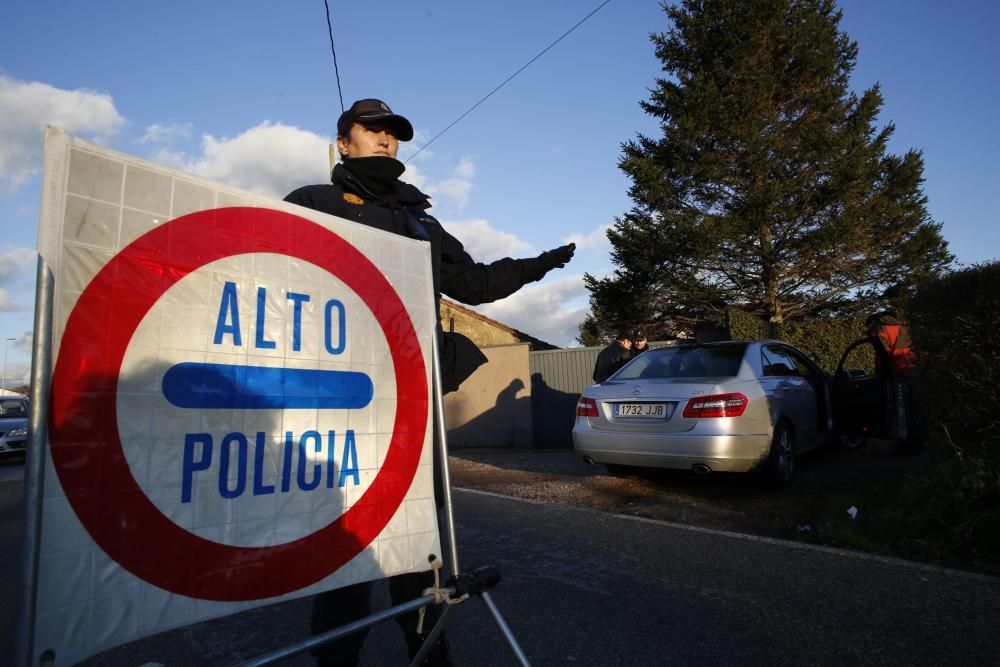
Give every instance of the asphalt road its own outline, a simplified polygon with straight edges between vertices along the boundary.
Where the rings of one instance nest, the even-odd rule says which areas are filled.
[[[1000,579],[873,556],[775,540],[697,529],[592,510],[455,490],[460,562],[464,570],[482,564],[498,564],[504,577],[492,596],[533,664],[612,665],[686,664],[791,665],[994,665],[1000,652]],[[171,665],[231,664],[303,637],[308,625],[309,602],[302,600],[259,609],[147,638],[91,658],[86,665],[136,666],[154,662]],[[511,665],[514,658],[481,601],[472,600],[454,609],[448,628],[457,665]],[[15,563],[19,549],[17,518],[20,482],[0,480],[0,562]],[[397,629],[390,622],[374,630],[365,647],[365,662],[375,666],[405,664],[404,648]],[[0,571],[3,617],[13,618],[13,574],[7,567]],[[11,624],[0,624],[0,655],[10,655]],[[298,657],[285,664],[311,664],[307,657]]]

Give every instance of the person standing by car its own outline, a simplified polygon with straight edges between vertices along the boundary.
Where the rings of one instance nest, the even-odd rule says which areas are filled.
[[[893,377],[896,401],[896,433],[898,438],[896,448],[897,453],[908,454],[917,453],[921,450],[920,442],[915,433],[916,424],[912,385],[912,378],[915,362],[910,339],[907,329],[899,319],[895,310],[890,309],[870,315],[866,320],[866,331],[868,336],[876,338],[889,355],[892,367],[889,371]]]
[[[575,244],[569,244],[526,259],[504,258],[489,264],[476,263],[465,250],[461,242],[444,230],[441,224],[426,212],[430,205],[428,196],[412,185],[399,181],[406,167],[396,159],[399,143],[413,138],[413,127],[405,117],[393,113],[386,103],[376,99],[357,100],[338,118],[336,146],[343,160],[332,169],[331,184],[305,186],[290,193],[284,200],[392,233],[430,243],[436,311],[442,293],[464,303],[473,305],[495,301],[514,293],[524,285],[542,278],[550,270],[563,267],[574,256]],[[364,582],[317,595],[314,602],[312,628],[314,635],[369,615],[372,582]],[[443,392],[453,391],[487,360],[472,341],[459,334],[442,331],[438,322],[439,358]],[[367,631],[359,632],[315,650],[320,665],[356,665]],[[424,589],[434,584],[431,572],[397,575],[388,580],[393,604],[406,603],[421,596]],[[419,652],[424,636],[417,628],[429,633],[434,624],[435,608],[430,608],[422,625],[416,612],[396,619],[402,627],[411,659]],[[443,634],[432,649],[425,664],[451,664]],[[441,507],[440,462],[435,455],[435,494]]]
[[[893,364],[893,369],[896,374],[897,378],[911,378],[914,367],[914,356],[908,331],[899,319],[895,310],[890,309],[869,316],[866,321],[867,334],[872,337],[876,337],[888,353]]]
[[[641,329],[637,329],[632,335],[631,342],[632,340],[632,346],[630,352],[630,358],[633,358],[646,351],[649,349],[645,333]]]
[[[592,376],[594,381],[600,383],[607,379],[631,359],[632,342],[630,337],[631,331],[623,330],[618,333],[613,341],[598,354]]]

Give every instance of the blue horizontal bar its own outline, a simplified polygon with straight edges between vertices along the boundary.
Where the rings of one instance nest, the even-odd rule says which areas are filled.
[[[361,372],[315,370],[186,362],[172,366],[164,375],[162,387],[165,398],[176,407],[185,408],[230,409],[287,409],[291,408],[360,409],[368,405],[373,397],[373,384],[369,376]]]

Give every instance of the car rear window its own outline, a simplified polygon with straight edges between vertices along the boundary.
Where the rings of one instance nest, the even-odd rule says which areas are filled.
[[[745,343],[705,347],[660,348],[643,353],[613,377],[617,380],[654,379],[737,376],[746,347]]]

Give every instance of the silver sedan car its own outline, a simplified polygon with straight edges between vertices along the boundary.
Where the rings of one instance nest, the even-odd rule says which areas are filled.
[[[778,486],[789,483],[794,474],[796,457],[824,442],[832,427],[829,383],[825,374],[801,350],[776,340],[681,345],[651,350],[638,356],[603,383],[587,388],[578,401],[573,436],[574,448],[589,463],[604,463],[611,473],[622,473],[641,467],[688,469],[698,473],[759,471]]]
[[[1,396],[0,401],[0,458],[17,457],[24,457],[27,437],[28,411],[28,398],[20,397]]]

